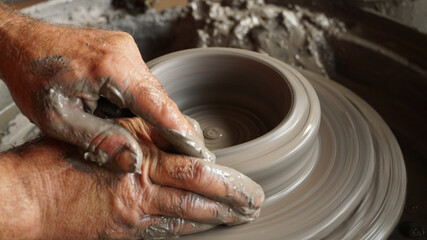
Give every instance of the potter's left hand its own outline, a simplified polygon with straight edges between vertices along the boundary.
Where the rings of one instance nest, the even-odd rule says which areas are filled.
[[[156,127],[166,139],[175,144],[175,149],[183,154],[213,160],[215,156],[205,148],[203,141],[193,125],[181,113],[174,102],[169,98],[158,81],[145,64],[133,39],[129,34],[122,32],[51,25],[12,13],[0,6],[0,72],[9,89],[14,100],[24,114],[48,135],[78,146],[84,151],[85,158],[101,164],[107,163],[117,169],[129,172],[139,171],[144,153],[128,132],[111,121],[99,118],[92,114],[97,106],[97,101],[102,96],[122,108],[127,108]]]
[[[131,133],[148,154],[143,157],[142,174],[115,174],[94,164],[79,161],[75,156],[75,148],[67,144],[45,138],[0,154],[0,229],[0,238],[5,239],[160,239],[203,231],[221,224],[232,225],[253,221],[259,214],[264,197],[262,188],[250,179],[237,171],[201,159],[166,153],[158,149],[152,142],[154,138],[158,141],[163,141],[153,127],[140,119],[119,119],[120,124]]]

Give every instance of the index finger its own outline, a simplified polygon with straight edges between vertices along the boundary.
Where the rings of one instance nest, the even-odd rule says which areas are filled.
[[[176,150],[183,154],[190,156],[206,159],[211,161],[215,161],[215,155],[205,147],[203,139],[197,131],[200,127],[197,122],[188,120],[181,112],[174,101],[170,99],[160,83],[144,64],[143,71],[142,80],[138,81],[134,80],[129,80],[125,81],[124,91],[118,91],[118,89],[123,89],[123,87],[114,87],[115,83],[111,83],[111,87],[104,88],[103,94],[112,101],[117,98],[117,95],[121,95],[122,98],[120,102],[124,103],[132,112],[141,117],[151,124],[157,127],[161,135],[173,145]]]

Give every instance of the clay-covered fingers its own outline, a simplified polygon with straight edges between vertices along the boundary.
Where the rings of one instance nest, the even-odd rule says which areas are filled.
[[[244,223],[250,221],[249,217],[238,213],[226,203],[221,203],[216,201],[189,191],[181,190],[176,188],[154,185],[153,186],[150,192],[150,201],[146,208],[145,212],[149,214],[181,218],[203,223],[216,224],[223,224],[232,225]]]
[[[154,143],[156,147],[164,151],[172,150],[172,145],[164,138],[158,132],[157,128],[140,118],[135,117],[133,118],[126,118],[116,119],[115,122],[120,125],[124,128],[141,144]]]
[[[47,121],[42,125],[42,129],[50,135],[56,138],[80,147],[84,152],[84,158],[100,165],[105,165],[115,170],[127,172],[140,172],[142,161],[142,153],[138,143],[134,137],[125,129],[119,125],[109,120],[101,119],[83,111],[80,99],[64,99],[59,96],[55,101],[59,104],[47,110]]]
[[[171,143],[178,152],[187,155],[205,159],[213,162],[216,156],[205,147],[203,139],[195,128],[200,128],[197,123],[188,120],[180,111],[174,101],[170,99],[155,76],[151,73],[145,65],[141,67],[141,74],[134,74],[139,77],[131,78],[122,82],[110,82],[108,87],[101,88],[101,94],[117,105],[128,108],[134,113],[158,128],[160,134]]]
[[[140,239],[167,239],[189,234],[205,231],[211,229],[217,225],[195,222],[190,220],[186,220],[181,218],[166,217],[160,216],[151,216],[149,215],[141,219],[139,226],[137,226],[138,230],[134,235],[135,238]]]
[[[150,124],[146,121],[141,118],[137,117],[131,118],[125,118],[115,119],[115,122],[122,126],[131,133],[134,138],[140,143],[144,144],[148,142],[153,142],[156,146],[158,148],[164,151],[168,152],[174,148],[170,141],[165,138],[161,133],[158,128]],[[188,116],[184,117],[192,124],[195,131],[199,138],[203,139],[203,133],[199,124],[196,120]],[[213,160],[211,157],[206,160],[211,161]]]
[[[238,215],[250,221],[254,219],[259,215],[259,211],[264,199],[264,193],[260,185],[241,173],[233,169],[198,159],[184,156],[165,153],[159,151],[157,158],[151,161],[148,172],[149,177],[154,183],[165,186],[191,191],[219,202],[228,204]]]

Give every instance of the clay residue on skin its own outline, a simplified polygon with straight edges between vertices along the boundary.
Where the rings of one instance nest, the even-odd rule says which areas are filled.
[[[228,193],[227,197],[228,201],[227,203],[231,205],[236,201],[240,202],[240,206],[233,208],[238,214],[241,218],[238,223],[246,222],[255,220],[259,216],[260,212],[260,206],[255,205],[258,203],[263,202],[264,197],[264,193],[260,185],[253,181],[248,177],[230,168],[224,166],[218,165],[214,165],[210,163],[206,163],[204,167],[206,172],[211,172],[210,174],[214,173],[215,176],[220,176],[222,182],[228,183],[231,188],[232,189],[228,189]],[[215,200],[221,200],[220,198]]]
[[[186,225],[185,221],[187,221],[187,224],[191,224],[194,232],[205,231],[215,227],[215,225],[209,224],[197,223],[185,220],[179,218],[165,217],[159,217],[156,221],[148,227],[136,233],[136,237],[140,239],[149,239],[147,240],[156,239],[166,239],[175,238],[179,237],[179,234],[185,234],[187,229],[179,229]],[[180,232],[184,230],[184,233]]]
[[[39,92],[37,102],[42,105],[45,112],[38,118],[33,120],[40,125],[46,133],[52,136],[79,146],[84,150],[84,159],[92,161],[100,165],[109,164],[115,170],[140,171],[141,162],[136,159],[141,158],[142,153],[136,142],[126,130],[119,126],[107,120],[102,120],[92,117],[90,113],[83,112],[83,103],[82,99],[74,97],[69,97],[63,94],[60,86],[51,85]],[[114,155],[110,156],[100,148],[104,140],[108,139],[113,137],[127,139],[130,145],[119,148]],[[125,162],[129,166],[115,166],[115,161],[110,161],[118,156],[118,154],[125,151],[131,151],[129,161]],[[69,89],[77,89],[73,87]],[[55,128],[48,127],[55,126]]]
[[[196,120],[186,116],[187,120],[192,126],[195,131],[196,137],[189,133],[166,128],[159,125],[157,127],[163,137],[171,143],[178,152],[189,156],[201,158],[210,161],[215,161],[215,155],[207,149],[204,143],[202,130]],[[111,101],[119,107],[122,108],[126,107],[131,102],[135,102],[135,100],[128,101],[135,98],[127,91],[124,91],[114,84],[114,80],[109,78],[97,78],[101,85],[100,94]],[[163,107],[165,99],[163,99],[164,95],[159,95],[157,90],[148,88],[144,91],[147,91],[139,93],[146,96],[153,100],[154,104],[158,104],[158,107]],[[144,113],[140,113],[144,119],[150,120],[152,117]]]
[[[179,164],[179,160],[173,162],[178,162],[177,167],[170,168],[167,172],[168,176],[172,177],[174,182],[185,182],[189,179],[198,179],[199,184],[204,185],[210,185],[212,186],[201,190],[200,194],[217,201],[222,204],[225,208],[221,208],[227,211],[220,211],[216,213],[221,221],[220,224],[235,225],[253,221],[259,216],[262,203],[264,199],[264,192],[260,185],[241,173],[231,168],[215,164],[212,162],[205,161],[195,158],[185,164]],[[217,193],[212,191],[219,189],[215,186],[224,186],[224,189],[220,189]],[[201,202],[197,196],[191,201]],[[156,163],[152,166],[158,166]],[[228,221],[233,218],[233,221]],[[164,161],[160,166],[166,162]]]
[[[70,60],[66,59],[61,56],[52,56],[48,57],[42,58],[32,61],[31,66],[34,75],[42,76],[48,78],[52,77],[61,72],[65,72],[70,70],[69,68]]]
[[[203,131],[201,128],[200,124],[194,119],[188,116],[185,116],[187,120],[192,126],[196,132],[196,136],[189,136],[187,135],[183,141],[178,138],[178,142],[175,143],[175,145],[179,145],[180,150],[181,149],[180,153],[191,153],[195,151],[195,155],[189,155],[191,156],[201,158],[206,160],[210,162],[215,162],[216,158],[215,154],[210,151],[205,145]],[[181,137],[185,136],[181,134]],[[171,139],[171,141],[175,141],[173,140]],[[185,143],[187,144],[182,144]]]
[[[197,136],[195,136],[177,131],[172,129],[167,129],[160,126],[158,128],[162,136],[171,143],[178,152],[190,156],[204,159],[210,162],[214,162],[216,158],[214,154],[206,148],[203,139],[203,133],[197,121],[187,116],[186,115],[187,120],[191,123],[196,132]]]

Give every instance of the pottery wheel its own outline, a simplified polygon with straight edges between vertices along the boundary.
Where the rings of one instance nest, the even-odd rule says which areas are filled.
[[[180,51],[154,60],[149,63],[153,72],[160,80],[171,98],[175,100],[182,111],[199,121],[207,139],[207,146],[216,149],[217,163],[229,166],[241,171],[260,183],[266,194],[266,200],[259,218],[253,223],[230,228],[226,227],[217,228],[208,232],[185,237],[185,239],[283,239],[384,239],[391,233],[402,212],[406,188],[406,174],[402,155],[396,139],[384,121],[368,104],[347,89],[332,81],[310,72],[299,70],[302,74],[284,63],[267,56],[243,50],[219,48]],[[234,140],[226,139],[222,146],[213,141],[228,135]]]
[[[217,154],[217,163],[235,168],[260,183],[267,195],[260,217],[253,223],[232,227],[219,227],[207,232],[183,237],[185,239],[321,239],[382,239],[387,237],[395,226],[402,212],[406,188],[406,176],[402,155],[395,137],[380,116],[366,103],[349,90],[334,82],[313,73],[294,69],[284,63],[264,55],[242,50],[218,48],[188,50],[167,55],[150,62],[149,66],[184,113],[200,121],[208,145]],[[35,135],[35,127],[25,120],[10,99],[1,103],[0,121],[3,132],[7,132],[6,137],[1,138],[2,147],[21,143]],[[6,92],[3,85],[0,90]],[[15,127],[10,126],[14,120]]]

